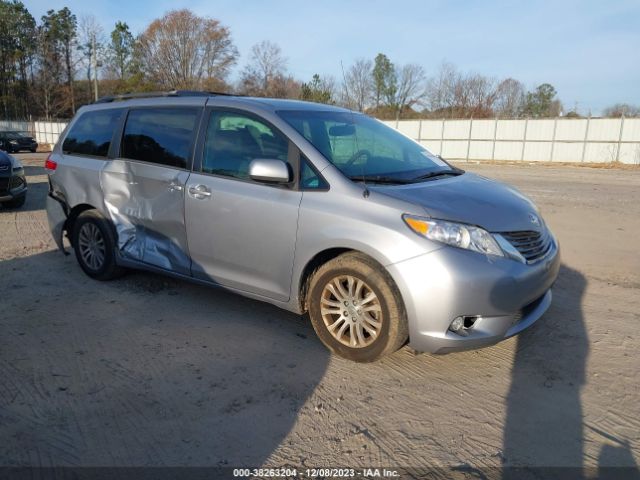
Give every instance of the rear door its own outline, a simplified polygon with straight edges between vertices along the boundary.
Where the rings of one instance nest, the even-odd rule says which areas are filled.
[[[298,213],[302,193],[295,188],[295,180],[289,185],[269,185],[252,181],[248,175],[250,162],[257,158],[282,160],[289,163],[292,172],[297,172],[298,151],[283,134],[263,119],[243,111],[215,108],[205,112],[206,132],[202,146],[202,153],[187,184],[185,210],[189,249],[192,260],[192,273],[195,277],[210,280],[226,286],[283,301],[289,298],[297,229]]]
[[[190,275],[190,264],[184,220],[184,194],[192,159],[194,142],[202,111],[202,107],[180,106],[130,108],[124,125],[119,155],[102,170],[101,180],[106,207],[117,228],[119,248],[123,257],[186,275]]]

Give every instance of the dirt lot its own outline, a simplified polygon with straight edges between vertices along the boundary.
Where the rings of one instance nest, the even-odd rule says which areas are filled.
[[[633,466],[640,463],[640,340],[636,330],[640,322],[640,172],[563,167],[460,165],[470,170],[514,184],[535,200],[562,244],[563,266],[550,310],[537,325],[520,336],[485,350],[441,356],[415,355],[406,348],[374,365],[356,365],[328,355],[307,324],[298,316],[229,293],[139,272],[108,284],[92,281],[82,273],[73,256],[65,257],[54,249],[43,208],[47,187],[42,155],[23,155],[31,188],[26,206],[18,211],[0,210],[0,465],[107,465],[360,466],[453,466],[465,469],[510,466]]]

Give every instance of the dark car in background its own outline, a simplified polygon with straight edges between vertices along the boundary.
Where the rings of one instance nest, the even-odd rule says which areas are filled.
[[[27,183],[23,166],[19,160],[0,150],[0,206],[11,208],[18,208],[23,206],[26,200],[27,188]]]
[[[9,153],[14,153],[22,151],[28,151],[35,153],[38,147],[38,144],[34,138],[25,133],[14,131],[0,131],[0,150],[3,150]]]

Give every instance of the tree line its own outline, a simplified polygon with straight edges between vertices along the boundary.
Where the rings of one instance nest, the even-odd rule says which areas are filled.
[[[94,16],[77,17],[69,8],[50,10],[37,21],[20,0],[0,0],[0,115],[4,118],[70,118],[79,106],[94,101],[101,96],[123,93],[178,89],[218,91],[245,95],[300,99],[343,106],[384,118],[430,118],[553,117],[562,113],[563,108],[554,87],[546,82],[529,91],[522,82],[512,78],[499,80],[476,73],[462,73],[453,64],[443,63],[431,76],[418,64],[396,64],[382,52],[372,59],[361,58],[345,66],[340,80],[319,73],[303,81],[289,72],[287,59],[279,45],[266,40],[252,46],[242,69],[232,82],[231,75],[239,60],[239,52],[233,41],[230,30],[216,19],[201,17],[186,9],[172,11],[153,21],[136,36],[125,22],[118,21],[107,34]],[[604,110],[607,116],[640,116],[640,107],[618,104]]]

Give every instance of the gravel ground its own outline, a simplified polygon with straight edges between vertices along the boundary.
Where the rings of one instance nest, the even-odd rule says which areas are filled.
[[[443,356],[415,355],[407,348],[375,364],[357,365],[328,355],[305,320],[274,307],[217,290],[136,271],[108,284],[92,281],[82,273],[74,258],[55,251],[43,209],[47,188],[42,155],[23,155],[31,188],[26,206],[18,211],[0,210],[0,465],[75,466],[261,466],[441,466],[467,469],[509,466],[634,466],[640,462],[640,341],[635,330],[640,322],[640,172],[567,167],[511,166],[461,164],[463,168],[513,184],[533,198],[561,242],[563,265],[550,310],[534,327],[518,337],[487,349]]]

